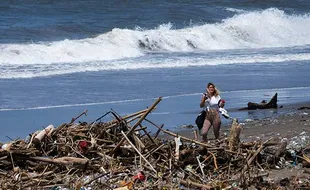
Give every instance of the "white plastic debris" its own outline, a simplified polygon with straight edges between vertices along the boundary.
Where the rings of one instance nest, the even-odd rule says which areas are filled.
[[[226,109],[223,108],[219,108],[219,111],[221,114],[222,115],[226,118],[230,118],[230,117]]]
[[[180,135],[179,137],[175,137],[174,139],[176,144],[175,153],[175,157],[177,161],[179,158],[180,153],[179,152],[179,148],[182,144]]]
[[[306,134],[308,133],[304,131],[302,132],[298,135],[294,137],[291,138],[288,145],[287,146],[288,151],[292,152],[291,153],[295,152],[299,152],[300,151],[307,146],[310,142],[310,138],[308,134]]]

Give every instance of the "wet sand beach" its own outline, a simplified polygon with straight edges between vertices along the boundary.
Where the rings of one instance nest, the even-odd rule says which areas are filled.
[[[290,105],[281,105],[276,109],[253,110],[243,111],[239,112],[251,112],[253,118],[256,114],[256,119],[244,119],[239,122],[242,127],[242,131],[240,137],[240,141],[259,140],[265,140],[272,137],[277,138],[291,138],[303,132],[310,133],[310,102],[305,102],[307,103],[302,103]],[[194,137],[193,134],[193,130],[198,129],[196,126],[184,125],[185,126],[180,126],[173,131],[179,134],[190,138]],[[221,138],[225,138],[226,135],[228,135],[231,125],[232,121],[231,121],[221,127]],[[213,130],[211,127],[208,135],[208,139],[212,140],[214,139]],[[264,114],[264,112],[275,112],[272,114]],[[272,115],[269,117],[265,117],[261,115]],[[222,116],[222,121],[225,120]]]
[[[310,133],[310,103],[305,105],[295,105],[290,108],[287,113],[274,117],[255,120],[245,121],[242,133],[242,137],[245,139],[259,138],[264,139],[274,137],[291,138],[303,132]]]

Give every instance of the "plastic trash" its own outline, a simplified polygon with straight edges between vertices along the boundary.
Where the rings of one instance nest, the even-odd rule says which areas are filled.
[[[12,144],[8,143],[4,144],[1,146],[1,149],[8,151],[10,150]]]
[[[228,110],[226,110],[223,108],[219,108],[219,111],[223,117],[227,119],[231,117],[229,115],[227,111]]]
[[[86,152],[88,149],[88,143],[85,141],[80,141],[78,145],[81,152]]]
[[[134,176],[133,177],[134,180],[146,181],[144,180],[146,179],[144,173],[141,171],[139,172]]]
[[[304,131],[300,133],[300,134],[296,136],[291,138],[289,142],[290,142],[287,146],[288,151],[292,153],[291,154],[296,151],[297,152],[301,151],[304,148],[310,143],[310,138],[308,134]]]
[[[195,172],[193,170],[193,166],[191,165],[187,165],[185,168],[185,170],[191,172]]]

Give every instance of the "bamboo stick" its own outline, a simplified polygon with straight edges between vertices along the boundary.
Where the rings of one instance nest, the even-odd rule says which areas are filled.
[[[84,115],[86,116],[87,115],[87,111],[89,110],[84,110],[83,112],[76,117],[71,119],[70,123],[68,124],[71,124],[79,118]]]
[[[207,190],[212,189],[212,186],[198,183],[188,180],[181,180],[180,182],[181,184],[186,186],[189,187],[202,188]]]
[[[145,157],[147,158],[148,157],[160,149],[164,146],[166,145],[164,144],[161,145],[155,149],[147,153],[147,155]]]
[[[200,169],[203,176],[204,181],[206,178],[205,179],[205,174],[203,170],[203,167],[199,159],[199,156],[196,156],[197,162],[198,160],[198,165]]]
[[[251,158],[247,161],[247,166],[246,164],[241,173],[242,176],[243,174],[249,167],[258,154],[261,152],[264,147],[264,145],[272,139],[271,137],[270,139],[269,139],[262,144],[257,150]]]
[[[154,136],[154,138],[157,138],[161,130],[164,126],[164,124],[162,124],[157,131]]]
[[[63,157],[52,159],[54,158],[37,157],[31,157],[28,159],[32,160],[46,162],[55,164],[68,165],[81,165],[85,166],[88,162],[88,159],[79,158],[73,157]]]
[[[150,108],[148,108],[148,109],[143,115],[136,123],[127,133],[126,136],[130,135],[135,129],[145,118],[155,107],[162,99],[160,96]],[[118,144],[114,150],[111,152],[113,153],[118,149],[125,140],[125,138],[123,138]]]
[[[128,138],[126,134],[122,131],[120,132],[122,133],[124,137],[127,141],[136,151],[141,157],[142,159],[143,157],[143,159],[151,168],[156,174],[157,172],[153,167],[148,161],[139,151],[134,145]]]
[[[154,127],[156,127],[165,133],[171,136],[175,137],[179,137],[184,140],[190,142],[195,143],[202,146],[210,148],[213,148],[213,146],[197,141],[196,141],[192,139],[190,139],[186,137],[176,134],[167,130],[162,129],[157,126]]]
[[[53,135],[55,135],[65,127],[68,125],[65,123],[62,124],[55,129],[52,134]]]
[[[140,115],[143,113],[144,113],[149,109],[145,109],[140,111],[139,111],[135,113],[124,116],[123,119],[128,119],[135,116]]]
[[[146,136],[147,134],[147,136],[150,140],[152,143],[156,145],[156,143],[146,130],[147,129],[143,128],[144,127],[140,124],[139,123],[140,129],[142,129],[145,134]]]

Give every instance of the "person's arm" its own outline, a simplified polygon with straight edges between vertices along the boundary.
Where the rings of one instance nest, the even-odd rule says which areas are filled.
[[[200,106],[200,108],[203,108],[205,106],[205,102],[207,99],[207,98],[206,94],[204,94],[201,99]]]

